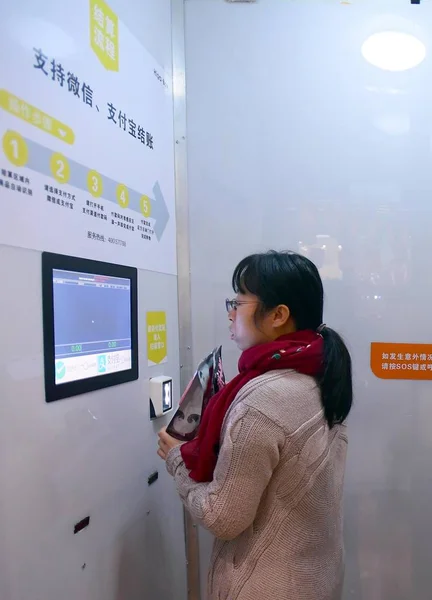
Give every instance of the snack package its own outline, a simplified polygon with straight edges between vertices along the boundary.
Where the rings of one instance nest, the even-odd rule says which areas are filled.
[[[190,441],[196,437],[203,413],[211,397],[212,397],[224,387],[225,383],[221,354],[223,348],[219,346],[202,361],[185,391],[180,401],[179,407],[167,428],[167,433],[179,440],[184,441]]]

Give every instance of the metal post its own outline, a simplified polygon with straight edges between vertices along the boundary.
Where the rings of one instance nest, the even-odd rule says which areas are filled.
[[[193,374],[191,305],[190,264],[189,237],[189,219],[187,177],[186,118],[185,52],[184,27],[184,0],[171,0],[172,22],[173,81],[174,115],[175,167],[176,210],[177,228],[178,295],[179,313],[180,371],[181,389],[184,390]],[[184,522],[187,568],[188,600],[200,600],[200,574],[198,528],[193,522],[188,512],[184,510]]]

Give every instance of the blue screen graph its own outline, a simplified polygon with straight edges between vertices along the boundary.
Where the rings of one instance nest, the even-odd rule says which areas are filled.
[[[108,276],[59,270],[53,269],[54,328],[55,348],[55,380],[57,385],[87,378],[131,369],[132,354],[131,339],[131,280]]]

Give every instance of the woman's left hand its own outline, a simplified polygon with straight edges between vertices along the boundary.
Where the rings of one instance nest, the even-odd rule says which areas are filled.
[[[182,442],[169,435],[166,431],[166,428],[164,428],[158,433],[159,439],[158,443],[159,447],[157,454],[165,461],[170,450],[174,448],[183,444],[185,442]]]

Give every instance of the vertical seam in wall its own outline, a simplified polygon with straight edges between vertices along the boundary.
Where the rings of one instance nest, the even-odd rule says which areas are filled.
[[[186,114],[185,51],[184,0],[171,0],[172,55],[173,59],[173,104],[175,179],[177,237],[177,268],[179,328],[180,382],[182,394],[193,374],[192,349],[191,293],[189,218],[187,175]],[[186,555],[187,579],[187,600],[201,600],[198,529],[188,512],[184,509],[184,524]]]

